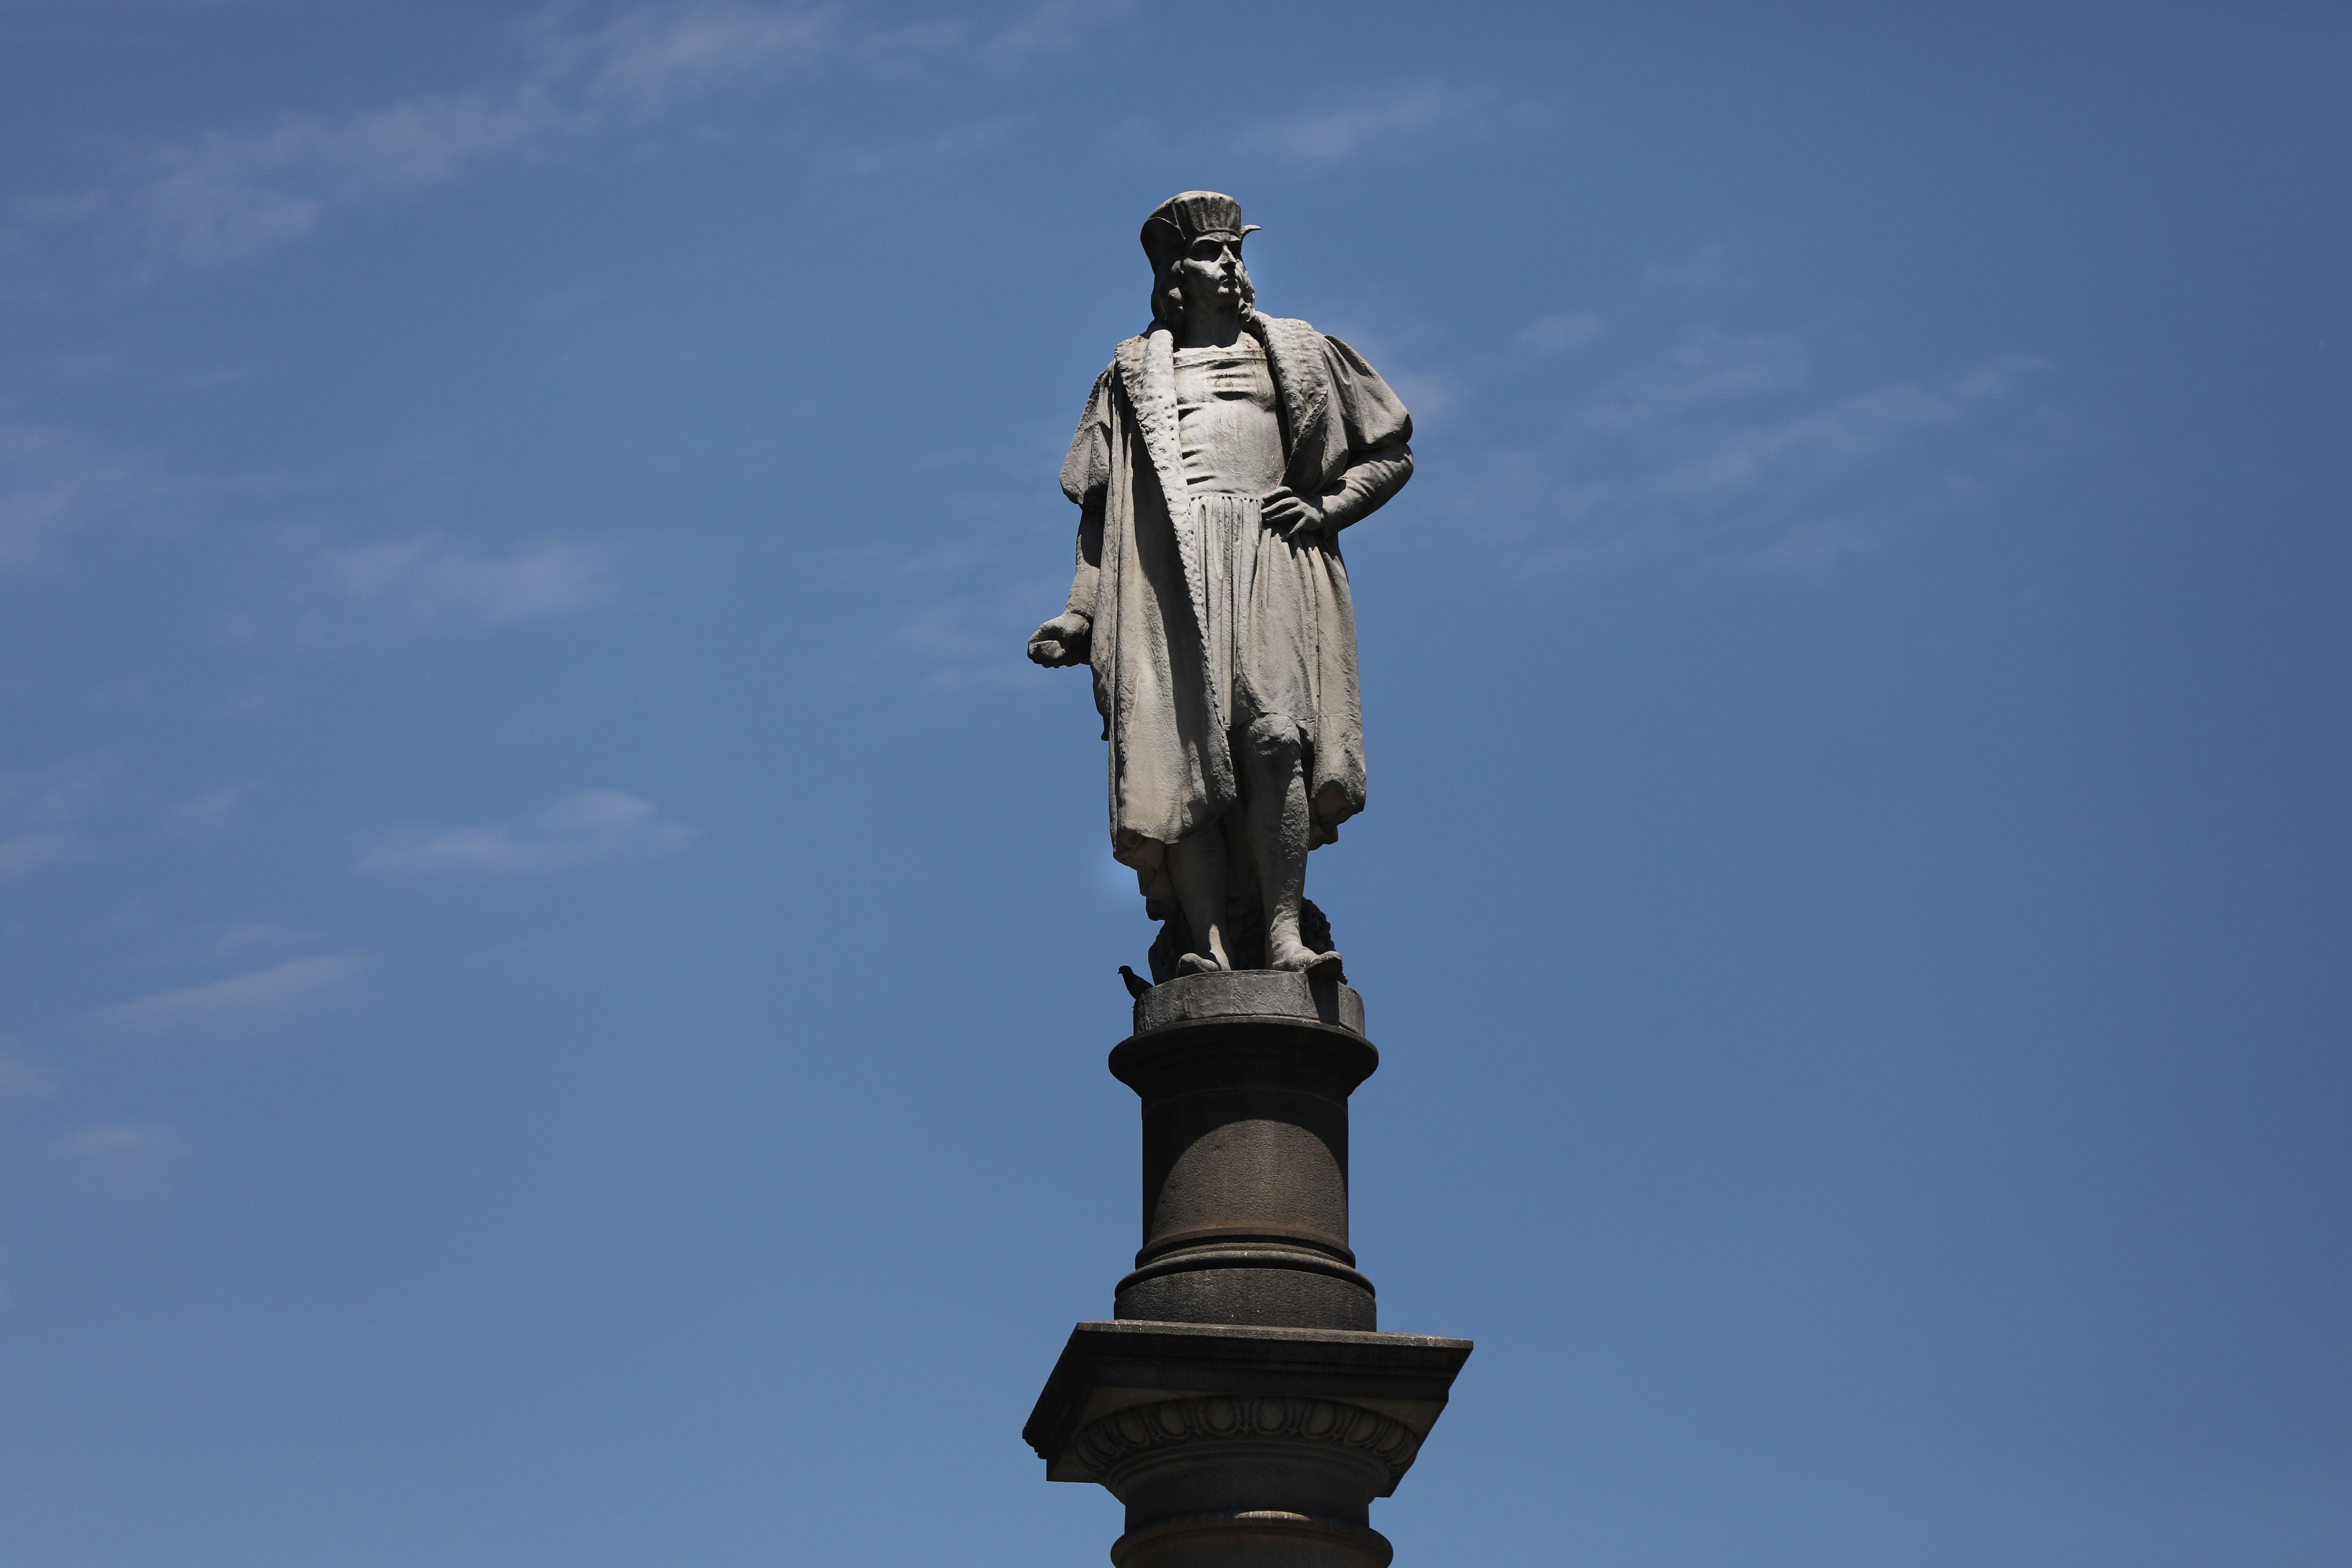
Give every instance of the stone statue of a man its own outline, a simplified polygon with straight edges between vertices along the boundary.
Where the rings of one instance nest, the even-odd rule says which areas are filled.
[[[1246,226],[1232,197],[1197,190],[1169,198],[1147,218],[1140,237],[1153,271],[1150,329],[1123,342],[1094,385],[1061,475],[1063,491],[1081,508],[1075,577],[1065,612],[1037,628],[1028,656],[1043,667],[1089,665],[1108,746],[1111,852],[1137,872],[1150,915],[1170,922],[1154,952],[1154,978],[1253,966],[1335,975],[1341,961],[1303,891],[1307,856],[1365,805],[1366,785],[1352,605],[1338,534],[1389,500],[1411,476],[1410,416],[1388,385],[1351,348],[1301,321],[1260,314],[1241,255]]]

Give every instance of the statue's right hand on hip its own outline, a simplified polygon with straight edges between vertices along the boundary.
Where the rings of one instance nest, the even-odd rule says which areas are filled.
[[[1323,497],[1303,498],[1286,486],[1280,486],[1262,497],[1262,521],[1289,542],[1303,542],[1325,528],[1328,521],[1325,511]]]
[[[1029,659],[1044,668],[1063,668],[1085,664],[1088,661],[1091,626],[1089,617],[1076,612],[1067,612],[1041,625],[1027,644]]]

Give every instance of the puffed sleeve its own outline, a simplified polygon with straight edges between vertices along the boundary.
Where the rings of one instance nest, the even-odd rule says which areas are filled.
[[[1376,371],[1343,340],[1326,335],[1326,363],[1332,379],[1334,402],[1340,415],[1351,456],[1359,456],[1411,441],[1412,419],[1404,405]]]
[[[1333,401],[1347,446],[1347,468],[1321,497],[1327,528],[1336,532],[1370,515],[1399,491],[1412,476],[1413,461],[1409,444],[1412,432],[1411,416],[1383,379],[1345,342],[1327,335],[1325,362],[1333,383]]]
[[[1098,501],[1109,480],[1109,429],[1112,371],[1107,368],[1093,385],[1061,472],[1061,488],[1069,500],[1085,508],[1091,501]]]
[[[1104,514],[1109,479],[1110,427],[1113,372],[1108,368],[1094,384],[1061,473],[1063,493],[1081,508],[1075,553],[1073,579],[1065,611],[1092,618],[1095,610],[1101,555]]]

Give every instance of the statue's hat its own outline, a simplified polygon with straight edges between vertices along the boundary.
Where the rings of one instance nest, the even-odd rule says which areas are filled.
[[[1229,238],[1236,243],[1260,226],[1242,224],[1240,205],[1230,196],[1209,191],[1189,191],[1171,197],[1155,208],[1143,226],[1139,238],[1157,273],[1183,253],[1194,240],[1203,237]]]

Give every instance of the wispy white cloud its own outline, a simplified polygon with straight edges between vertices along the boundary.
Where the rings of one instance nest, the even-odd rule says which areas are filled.
[[[263,133],[217,133],[157,155],[158,174],[122,201],[128,216],[158,257],[204,267],[238,259],[309,233],[329,209],[439,184],[582,124],[582,110],[561,103],[535,81],[506,93],[425,98],[341,120],[293,116]]]
[[[15,879],[42,867],[85,858],[92,853],[92,846],[79,826],[89,813],[100,785],[97,774],[85,765],[66,764],[43,768],[0,771],[0,880]]]
[[[1822,392],[1815,348],[1797,331],[1735,332],[1704,322],[1682,326],[1654,346],[1559,412],[1552,440],[1496,453],[1443,493],[1439,505],[1465,528],[1504,548],[1517,567],[1588,566],[1675,553],[1716,562],[1818,568],[1882,545],[1895,532],[1975,493],[1987,468],[2004,461],[1992,420],[2027,418],[2016,394],[2049,365],[2028,355],[1997,356],[1940,379],[1904,380],[1843,392]],[[1645,330],[1639,319],[1620,325],[1595,314],[1546,317],[1517,335],[1521,347],[1586,346],[1609,332],[1612,346],[1634,350]]]
[[[652,119],[688,98],[768,80],[817,58],[835,28],[829,11],[731,4],[702,4],[628,8],[595,26],[566,31],[555,11],[531,33],[531,59],[520,79],[495,88],[425,96],[344,117],[290,116],[258,132],[219,132],[157,154],[154,174],[119,203],[156,257],[204,267],[241,259],[310,232],[331,210],[417,192],[462,178],[491,165],[530,158],[624,121]]]
[[[1134,14],[1132,0],[1044,0],[1027,9],[992,16],[977,7],[862,33],[837,34],[844,53],[884,79],[916,77],[944,66],[960,70],[978,67],[1003,72],[1017,71],[1039,60],[1066,53]]]
[[[973,45],[973,54],[983,62],[1000,68],[1016,67],[1042,58],[1063,54],[1080,46],[1101,26],[1129,16],[1135,7],[1127,0],[1048,0],[1013,16],[998,26],[982,29]]]
[[[1653,426],[1698,405],[1798,387],[1806,381],[1811,367],[1801,340],[1793,333],[1732,335],[1704,325],[1688,329],[1661,353],[1612,382],[1576,414],[1579,420],[1591,425],[1630,427]]]
[[[1684,290],[1704,294],[1719,292],[1739,281],[1729,250],[1720,244],[1709,244],[1679,259],[1650,265],[1642,274],[1642,284],[1652,289]]]
[[[617,103],[640,115],[656,114],[680,99],[765,79],[809,65],[839,40],[843,27],[835,11],[716,3],[630,9],[595,29],[568,36],[543,25],[537,34],[543,79],[575,83],[588,103]]]
[[[23,568],[37,560],[55,539],[100,516],[120,509],[151,489],[131,461],[102,453],[89,442],[56,427],[0,423],[0,571]]]
[[[169,1127],[148,1123],[118,1122],[85,1127],[58,1141],[52,1152],[85,1191],[96,1196],[119,1199],[151,1199],[167,1194],[180,1168],[194,1150],[187,1138]]]
[[[982,687],[1029,689],[1039,673],[1023,654],[1027,637],[1040,621],[1059,612],[1066,587],[1076,513],[1037,515],[1031,495],[1034,485],[1009,476],[1001,491],[982,485],[950,497],[944,503],[962,512],[957,527],[914,549],[860,541],[840,543],[830,553],[830,566],[845,595],[893,607],[875,641],[842,658],[829,674],[845,687],[870,677],[877,665],[890,668],[892,682],[934,698]],[[940,453],[928,459],[946,468],[983,468],[988,460],[976,454]],[[1056,458],[1043,445],[1034,452],[1035,471],[1051,472]]]
[[[1020,688],[1040,674],[1026,659],[1023,648],[1034,626],[1062,608],[1059,590],[1039,591],[1031,570],[1009,569],[987,583],[939,588],[919,599],[919,611],[900,620],[858,662],[881,658],[917,671],[916,689],[934,698],[982,688]]]
[[[208,791],[173,809],[173,816],[184,825],[205,832],[218,832],[228,826],[242,805],[254,792],[253,785],[231,785]]]
[[[899,143],[881,148],[841,149],[831,154],[827,160],[833,166],[855,174],[870,175],[894,166],[968,158],[1003,142],[1018,122],[1010,117],[996,117],[953,127],[922,141]]]
[[[403,826],[382,831],[353,868],[363,873],[394,876],[449,874],[542,874],[599,865],[651,860],[683,851],[700,831],[663,816],[652,803],[621,791],[596,788],[564,796],[529,820],[472,826]]]
[[[0,1102],[28,1100],[42,1098],[55,1088],[55,1076],[35,1063],[16,1057],[0,1057]]]
[[[37,224],[111,222],[131,231],[151,262],[214,267],[255,256],[310,233],[335,210],[409,196],[488,170],[549,157],[602,133],[653,121],[722,94],[752,92],[804,77],[819,65],[903,73],[939,59],[1005,69],[1066,48],[1126,6],[1097,0],[1053,0],[992,23],[957,16],[883,29],[859,28],[845,7],[695,0],[588,11],[566,5],[550,8],[525,34],[525,52],[510,79],[468,90],[431,94],[344,116],[288,115],[262,131],[222,131],[155,153],[124,187],[20,204],[19,216]]]
[[[1243,129],[1234,139],[1237,150],[1307,164],[1339,163],[1399,140],[1430,132],[1471,112],[1485,100],[1454,91],[1436,83],[1399,88],[1367,102],[1300,111],[1258,122]]]
[[[163,945],[159,955],[169,963],[210,964],[226,961],[254,961],[261,954],[320,946],[317,934],[275,921],[264,920],[194,925],[173,934]]]
[[[195,1037],[229,1041],[263,1037],[317,1022],[354,1000],[377,961],[365,953],[343,952],[299,958],[212,983],[168,991],[97,1010],[85,1020],[102,1034],[124,1037]]]
[[[24,834],[0,840],[0,879],[20,877],[40,866],[86,858],[91,852],[88,842],[78,834],[67,830]]]
[[[1542,353],[1559,353],[1582,347],[1599,337],[1604,329],[1601,320],[1596,313],[1549,314],[1529,323],[1517,336],[1522,346]]]
[[[365,637],[488,629],[572,614],[609,603],[620,593],[619,552],[610,545],[592,541],[549,539],[518,544],[498,553],[479,552],[436,530],[414,535],[358,544],[322,544],[298,539],[289,545],[296,577],[295,595],[308,604],[298,632],[305,641],[333,643]]]
[[[68,824],[85,813],[100,789],[100,773],[86,763],[67,763],[51,766],[19,770],[0,770],[0,807],[26,823]]]
[[[1824,474],[1841,472],[1884,451],[1891,441],[1907,434],[1959,423],[1975,404],[2002,394],[2017,372],[2032,366],[2027,362],[1980,367],[1940,388],[1905,384],[1880,387],[1785,420],[1727,431],[1661,475],[1659,487],[1670,492],[1712,500],[1752,488],[1770,475],[1798,469]]]

